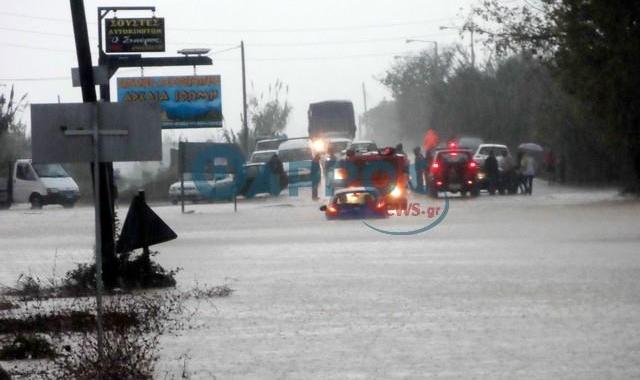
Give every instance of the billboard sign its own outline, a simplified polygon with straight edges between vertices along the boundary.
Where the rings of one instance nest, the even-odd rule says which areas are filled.
[[[31,104],[32,157],[35,163],[94,162],[93,134],[95,126],[98,125],[100,136],[100,154],[101,162],[150,161],[162,161],[162,148],[159,104],[150,102],[143,104],[95,103]]]
[[[165,33],[164,18],[154,18],[116,18],[106,19],[105,28],[106,53],[130,53],[153,52],[165,52]]]
[[[118,78],[117,83],[118,101],[124,103],[159,102],[162,110],[161,119],[163,129],[204,128],[222,127],[221,80],[220,75],[211,75],[209,76],[185,76],[151,77]]]

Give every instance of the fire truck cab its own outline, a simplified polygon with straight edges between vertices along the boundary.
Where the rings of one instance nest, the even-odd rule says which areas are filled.
[[[377,151],[358,154],[353,151],[347,151],[346,157],[338,161],[334,169],[332,178],[330,180],[334,188],[366,187],[375,188],[384,200],[388,208],[406,207],[408,200],[408,170],[409,164],[405,155],[398,154],[393,148],[389,147]]]

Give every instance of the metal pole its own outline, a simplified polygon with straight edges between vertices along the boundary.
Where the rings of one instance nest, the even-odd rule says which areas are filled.
[[[83,0],[70,0],[70,5],[81,85],[83,101],[86,103],[96,103],[97,98],[95,90],[88,32]],[[97,342],[99,359],[102,360],[104,355],[103,350],[104,341],[102,321],[102,278],[101,273],[102,269],[101,262],[101,212],[98,201],[100,198],[100,172],[98,167],[99,159],[99,134],[98,130],[99,114],[96,107],[96,118],[94,122],[94,164],[92,165],[93,179],[95,215],[95,226],[96,281],[97,326]],[[100,379],[100,372],[98,376]]]
[[[185,146],[183,142],[179,142],[179,156],[180,154],[179,164],[181,191],[181,213],[185,214],[185,208],[184,185],[184,176],[185,154]]]
[[[475,29],[474,25],[472,25],[470,30],[471,40],[471,54],[472,68],[476,69],[475,68],[475,63],[476,59],[475,54],[474,33]]]
[[[94,131],[93,137],[94,147],[94,163],[93,167],[94,193],[95,225],[95,234],[96,238],[95,249],[96,277],[96,292],[97,314],[97,335],[98,355],[101,362],[104,356],[104,334],[102,320],[103,322],[103,308],[102,295],[103,291],[102,270],[102,234],[101,223],[102,217],[100,200],[101,196],[100,175],[104,171],[98,170],[100,163],[99,126],[100,113],[99,110],[99,104],[96,104],[95,110],[95,119],[93,127]]]
[[[115,280],[117,276],[117,260],[115,252],[115,209],[114,192],[116,192],[114,185],[114,174],[112,162],[98,163],[100,174],[100,186],[101,188],[99,202],[101,210],[102,225],[101,223],[102,244],[101,249],[105,274],[105,280],[108,286],[115,286]],[[106,57],[103,51],[102,36],[102,22],[112,9],[99,7],[97,11],[98,29],[98,65],[102,66],[106,64]],[[110,102],[110,83],[104,85],[100,85],[100,99],[105,102]],[[111,68],[109,67],[109,75],[111,75]]]
[[[245,41],[241,41],[241,50],[242,72],[243,100],[243,132],[244,140],[243,142],[245,154],[249,155],[249,140],[247,106],[246,81],[245,55],[244,42]]]
[[[360,132],[360,138],[364,138],[365,137],[364,132],[364,126],[368,127],[367,119],[368,117],[367,112],[368,114],[367,97],[365,84],[363,81],[362,86],[364,107],[364,109],[363,125],[361,125]]]

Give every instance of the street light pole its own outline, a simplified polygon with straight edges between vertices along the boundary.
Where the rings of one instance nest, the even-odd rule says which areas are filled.
[[[476,60],[475,53],[475,46],[474,35],[475,29],[473,25],[471,25],[470,33],[471,39],[471,52],[472,68],[476,69],[475,68],[476,66],[475,64]]]
[[[243,132],[244,140],[243,142],[245,154],[248,155],[249,153],[249,144],[248,117],[247,103],[246,84],[246,79],[245,56],[244,41],[241,41],[240,47],[241,49],[242,73],[243,99]]]
[[[468,27],[470,34],[471,39],[470,43],[471,53],[471,64],[472,68],[475,68],[476,55],[475,52],[475,43],[474,39],[475,31],[475,26],[476,25],[472,24]],[[457,28],[459,27],[440,26],[439,30],[456,30],[460,31],[465,29]]]
[[[439,62],[439,54],[438,43],[439,42],[430,40],[412,39],[407,39],[406,42],[407,44],[417,42],[426,43],[430,43],[434,44],[435,56],[436,62]]]

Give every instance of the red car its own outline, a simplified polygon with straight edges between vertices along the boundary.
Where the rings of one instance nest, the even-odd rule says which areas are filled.
[[[456,149],[445,149],[436,151],[429,169],[427,185],[431,196],[437,198],[440,191],[445,191],[455,193],[460,193],[463,197],[469,193],[473,196],[478,196],[480,188],[476,178],[477,177],[478,165],[473,159],[473,154],[470,150]]]

